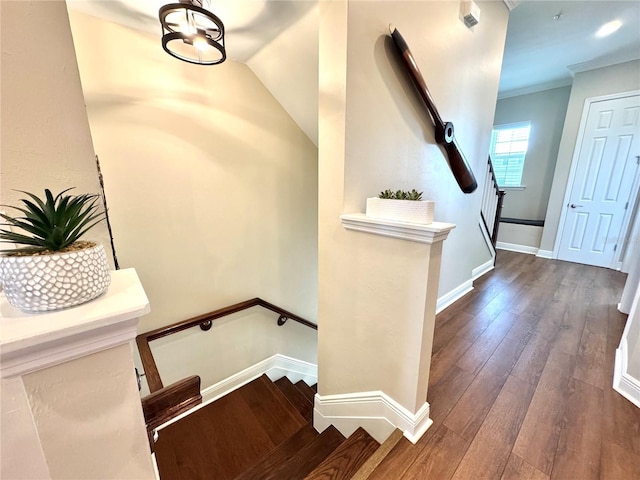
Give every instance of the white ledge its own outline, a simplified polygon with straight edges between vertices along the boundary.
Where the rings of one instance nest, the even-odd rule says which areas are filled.
[[[352,230],[428,244],[440,242],[445,240],[451,230],[455,228],[455,224],[438,222],[434,222],[430,224],[422,224],[376,219],[371,218],[361,213],[354,214],[344,214],[340,216],[344,228]]]
[[[149,303],[134,268],[111,272],[112,282],[107,292],[97,299],[75,307],[57,311],[35,314],[27,314],[9,304],[4,293],[0,294],[0,372],[2,379],[28,373],[78,358],[129,342],[135,338],[138,318],[150,311]]]

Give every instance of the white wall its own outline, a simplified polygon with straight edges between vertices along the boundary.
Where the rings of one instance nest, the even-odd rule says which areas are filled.
[[[440,147],[435,144],[432,124],[423,104],[395,55],[394,47],[388,38],[388,23],[393,23],[405,38],[422,72],[430,92],[443,119],[454,123],[456,138],[476,177],[479,185],[483,183],[495,107],[504,39],[500,16],[506,7],[498,2],[481,2],[480,7],[486,19],[472,32],[458,19],[460,3],[431,1],[411,2],[356,2],[349,3],[348,77],[344,212],[364,212],[367,197],[375,196],[383,189],[416,189],[424,192],[423,198],[435,201],[435,220],[458,225],[444,244],[442,274],[439,285],[439,297],[444,295],[470,279],[472,270],[488,260],[489,254],[478,226],[482,193],[480,188],[470,195],[463,194],[458,187]]]
[[[52,479],[153,479],[153,469],[148,444],[145,440],[144,420],[137,397],[135,380],[132,374],[131,345],[125,344],[28,374],[23,377],[24,386]]]
[[[508,13],[502,2],[481,2],[482,23],[470,32],[459,19],[459,2],[352,2],[321,3],[319,170],[320,197],[319,232],[319,392],[324,395],[380,389],[409,409],[416,399],[406,399],[405,379],[390,375],[406,362],[415,363],[414,352],[405,350],[422,331],[425,309],[424,299],[425,249],[419,244],[346,231],[339,222],[341,213],[364,212],[366,199],[386,188],[423,189],[425,198],[436,200],[435,219],[458,224],[445,242],[439,291],[441,295],[470,279],[472,269],[487,261],[486,248],[478,226],[482,192],[466,195],[460,192],[441,151],[435,144],[432,125],[397,56],[387,28],[392,21],[409,44],[443,117],[456,125],[456,137],[482,185],[496,98]],[[396,328],[397,323],[414,326],[406,330]]]
[[[71,193],[100,193],[93,146],[85,108],[70,28],[64,1],[30,2],[3,1],[0,5],[2,15],[0,32],[2,48],[0,88],[1,101],[0,112],[3,121],[1,125],[0,205],[22,205],[19,201],[25,195],[14,190],[23,190],[42,196],[46,187],[55,194],[69,187],[77,187]],[[102,222],[83,238],[103,243],[111,263],[112,259],[106,222]],[[3,207],[10,214],[16,212]]]
[[[512,246],[518,246],[525,247],[526,253],[537,253],[540,243],[543,227],[508,223],[500,223],[498,234],[498,248],[505,248],[503,247],[516,248]]]
[[[1,378],[0,395],[0,478],[16,480],[46,480],[51,478],[45,455],[38,435],[38,431],[33,418],[23,382],[21,377]]]
[[[278,315],[273,313],[266,314],[258,308],[229,316],[214,322],[211,331],[203,332],[198,328],[191,329],[151,342],[151,347],[162,379],[165,386],[191,375],[200,375],[203,389],[213,385],[263,360],[279,354],[317,365],[317,332],[305,326],[290,320],[283,326],[277,326]]]
[[[522,183],[526,188],[522,190],[508,190],[504,202],[502,216],[513,218],[531,220],[544,220],[546,212],[564,122],[571,89],[571,87],[562,87],[526,95],[522,95],[498,100],[494,120],[494,126],[527,121],[531,123],[530,137],[522,179]]]
[[[246,62],[249,67],[258,77],[316,146],[318,142],[318,18],[319,6],[315,5],[293,25],[285,29],[274,39],[261,49]]]
[[[123,267],[135,266],[150,300],[152,312],[141,321],[141,332],[258,296],[314,321],[317,307],[317,149],[246,65],[229,61],[214,67],[191,66],[164,53],[157,38],[71,11],[73,33],[94,142],[103,168],[118,257]]]
[[[593,70],[576,74],[572,87],[561,139],[558,154],[545,220],[545,225],[540,246],[541,250],[553,251],[569,175],[585,100],[588,98],[640,89],[640,59],[608,67]]]

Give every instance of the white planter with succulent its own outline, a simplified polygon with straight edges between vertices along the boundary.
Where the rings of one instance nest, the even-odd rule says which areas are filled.
[[[87,302],[99,296],[107,290],[111,280],[108,261],[103,245],[87,241],[79,241],[80,237],[105,218],[104,212],[98,211],[97,201],[99,197],[95,194],[65,195],[70,189],[64,190],[54,197],[50,190],[46,189],[44,201],[30,192],[24,192],[29,198],[22,199],[24,206],[11,208],[21,212],[23,216],[0,215],[5,220],[0,231],[0,240],[5,243],[12,243],[20,247],[0,252],[0,282],[10,303],[26,312],[41,312],[67,308]],[[12,228],[21,230],[26,233],[19,233]]]
[[[421,224],[430,224],[433,222],[434,209],[434,201],[422,201],[422,192],[418,192],[414,189],[410,191],[405,191],[399,190],[394,192],[388,189],[380,193],[378,197],[368,198],[366,206],[366,216],[371,218]]]

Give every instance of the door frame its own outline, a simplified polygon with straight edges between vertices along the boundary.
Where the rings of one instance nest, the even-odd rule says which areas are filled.
[[[626,97],[636,96],[640,96],[640,90],[634,90],[607,95],[586,98],[584,104],[577,136],[573,152],[569,176],[565,188],[565,193],[563,199],[561,212],[552,255],[552,259],[558,259],[561,238],[565,229],[565,225],[567,213],[566,205],[568,205],[574,184],[579,159],[585,134],[588,113],[592,104],[601,101],[614,100]],[[625,250],[625,245],[628,239],[628,233],[633,206],[636,204],[640,182],[640,175],[637,175],[632,188],[631,198],[629,200],[629,206],[624,215],[618,246],[615,256],[609,268],[620,270],[622,267],[622,255]]]

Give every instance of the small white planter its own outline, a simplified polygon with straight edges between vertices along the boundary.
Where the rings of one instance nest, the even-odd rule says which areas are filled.
[[[87,302],[99,296],[107,290],[111,280],[107,258],[102,244],[80,250],[46,255],[24,256],[0,256],[0,280],[9,303],[26,312],[42,312],[67,308]]]
[[[434,208],[434,201],[428,201],[398,200],[374,198],[367,198],[366,211],[366,216],[371,218],[421,224],[430,224],[433,222]]]

